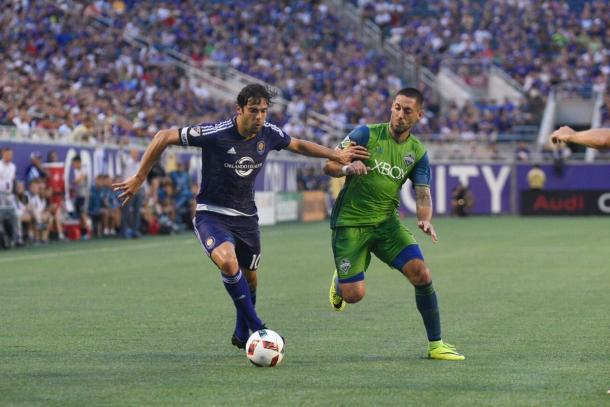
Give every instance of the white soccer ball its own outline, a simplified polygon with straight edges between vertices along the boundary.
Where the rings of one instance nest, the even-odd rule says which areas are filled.
[[[253,333],[249,338],[246,344],[246,354],[251,363],[259,367],[273,367],[279,364],[283,358],[284,354],[284,342],[281,336],[277,333],[268,329],[263,329]]]

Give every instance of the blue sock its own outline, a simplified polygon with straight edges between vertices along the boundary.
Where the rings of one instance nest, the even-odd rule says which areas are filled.
[[[415,292],[417,308],[421,315],[426,329],[427,335],[429,341],[437,341],[441,339],[441,329],[439,307],[438,308],[437,297],[431,281],[429,284],[422,286],[415,286]]]
[[[248,339],[250,334],[247,323],[245,318],[237,308],[236,322],[235,329],[234,333],[239,339],[244,341]],[[250,291],[251,300],[253,307],[255,307],[256,301],[256,289]]]
[[[246,341],[249,337],[249,331],[248,326],[246,320],[242,315],[238,309],[236,309],[236,320],[234,332],[235,336],[242,341]]]
[[[262,328],[264,324],[259,318],[252,303],[249,287],[245,277],[244,278],[240,269],[235,276],[229,276],[221,273],[223,283],[227,291],[233,300],[239,316],[242,315],[249,330],[256,331]]]

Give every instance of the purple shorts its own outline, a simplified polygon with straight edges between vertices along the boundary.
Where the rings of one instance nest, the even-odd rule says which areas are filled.
[[[229,241],[234,245],[238,263],[241,267],[253,270],[257,269],[261,257],[260,242],[260,233],[258,223],[258,216],[229,216],[207,211],[197,211],[193,219],[194,231],[207,255],[210,256],[213,250],[222,243]]]

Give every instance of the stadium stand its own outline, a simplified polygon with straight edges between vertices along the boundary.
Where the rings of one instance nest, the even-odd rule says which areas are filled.
[[[405,51],[416,56],[422,64],[437,72],[443,60],[448,57],[463,57],[487,60],[500,66],[522,85],[527,92],[535,90],[547,95],[552,84],[571,82],[577,85],[604,82],[610,73],[610,34],[610,4],[605,1],[548,1],[544,2],[530,1],[457,1],[447,2],[393,1],[376,1],[361,0],[353,2],[361,9],[363,17],[375,21],[382,29],[388,41],[398,44]]]
[[[97,143],[116,143],[121,136],[146,137],[155,133],[157,129],[192,122],[212,121],[230,114],[231,106],[207,97],[205,90],[190,88],[181,72],[166,61],[164,56],[153,49],[139,49],[122,40],[118,30],[101,30],[79,21],[91,11],[74,8],[72,3],[36,1],[22,4],[17,2],[12,3],[10,12],[2,13],[0,35],[5,39],[0,46],[3,55],[8,56],[0,61],[0,88],[3,92],[0,107],[0,122],[15,125],[19,133],[25,136],[35,135],[40,130],[48,132],[56,139]]]
[[[221,75],[231,69],[279,88],[283,102],[270,118],[290,134],[335,146],[339,137],[360,123],[387,121],[387,100],[397,89],[413,84],[382,48],[368,46],[359,25],[348,22],[332,2],[271,1],[255,5],[242,0],[209,2],[165,0],[150,2],[100,0],[86,4],[69,0],[54,2],[39,0],[7,3],[0,17],[0,53],[0,120],[15,136],[34,140],[46,137],[62,142],[113,145],[144,144],[158,129],[219,120],[233,114],[234,104],[189,77],[188,70],[217,69]],[[438,100],[430,82],[417,82],[431,102],[415,133],[428,143],[432,159],[529,159],[539,153],[531,142],[538,133],[547,98],[554,84],[562,83],[564,91],[589,97],[604,90],[610,76],[610,4],[606,1],[583,2],[485,1],[426,2],[413,0],[372,1],[350,0],[358,8],[362,20],[371,21],[381,29],[384,43],[393,44],[435,74],[446,67],[473,90],[488,85],[491,66],[499,67],[517,83],[526,98],[497,100],[480,97],[461,103],[448,99]],[[69,237],[107,236],[121,233],[123,237],[136,237],[140,231],[126,229],[108,190],[112,174],[95,174],[100,177],[88,193],[101,196],[80,220],[69,219],[63,202],[54,202],[46,208],[38,207],[38,218],[54,238],[63,238],[61,228],[79,229]],[[186,203],[194,191],[192,180],[178,175],[177,164],[151,178],[141,208],[144,230],[173,232],[185,226],[193,208]],[[45,194],[50,202],[54,192],[29,192],[30,183],[18,186],[24,224],[33,220],[30,198]],[[300,169],[298,184],[303,190],[326,182],[310,175],[320,168]],[[308,119],[314,113],[335,124],[336,134],[310,126]],[[610,126],[610,96],[606,93],[599,111],[601,125]],[[47,240],[33,232],[31,226],[24,228],[25,240]],[[176,63],[176,55],[185,56],[187,65]]]

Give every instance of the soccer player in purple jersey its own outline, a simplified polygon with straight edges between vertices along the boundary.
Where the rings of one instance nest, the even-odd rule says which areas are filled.
[[[243,349],[250,333],[266,327],[255,311],[257,280],[257,271],[261,255],[257,210],[254,199],[254,185],[256,176],[261,169],[269,151],[285,149],[302,155],[324,158],[346,165],[353,161],[370,157],[365,147],[355,145],[345,150],[335,150],[307,141],[291,137],[276,126],[265,121],[274,92],[260,84],[251,84],[244,87],[237,97],[236,116],[229,120],[213,124],[206,124],[159,131],[145,151],[136,174],[124,181],[113,185],[115,191],[121,191],[119,198],[123,204],[127,203],[139,189],[153,165],[168,145],[196,146],[202,148],[202,179],[197,201],[197,211],[193,223],[195,232],[205,252],[220,270],[223,283],[237,310],[236,324],[231,340],[232,344]]]

